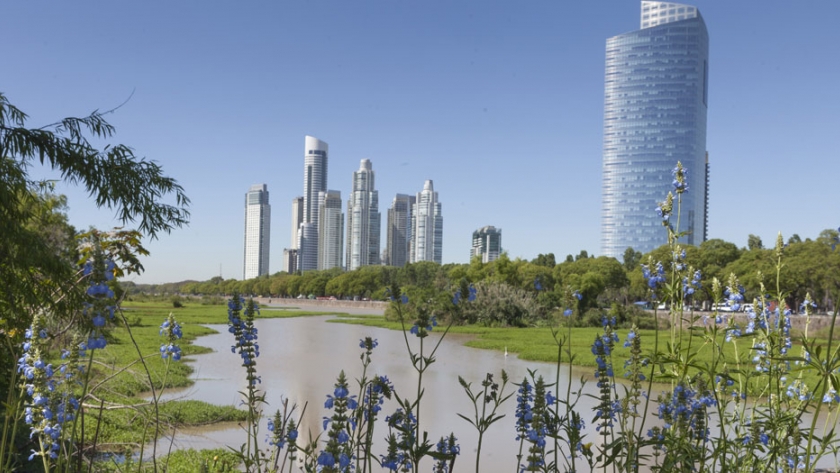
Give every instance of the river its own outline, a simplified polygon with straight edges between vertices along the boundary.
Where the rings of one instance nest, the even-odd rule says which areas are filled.
[[[367,376],[388,375],[400,397],[416,398],[417,374],[412,368],[402,332],[342,323],[330,323],[331,316],[256,320],[260,349],[257,368],[267,404],[263,410],[266,418],[282,405],[284,398],[300,406],[309,402],[300,430],[300,440],[306,439],[310,430],[313,437],[322,432],[322,419],[333,412],[324,408],[325,395],[333,393],[336,378],[343,369],[350,383],[350,394],[357,394],[359,390],[355,380],[362,375],[360,339],[369,336],[378,340],[378,347],[374,350]],[[493,373],[496,381],[500,383],[502,369],[507,372],[511,381],[505,392],[515,392],[514,382],[521,382],[532,369],[552,383],[555,379],[555,364],[526,361],[494,351],[469,348],[463,345],[471,336],[448,334],[435,355],[436,361],[424,375],[420,430],[428,432],[432,443],[453,431],[461,446],[461,454],[456,463],[456,471],[475,471],[476,429],[459,417],[460,413],[472,418],[474,409],[457,379],[461,376],[478,390],[487,373]],[[246,386],[245,375],[238,355],[231,353],[232,338],[225,325],[207,325],[220,333],[199,338],[195,344],[211,348],[214,352],[194,357],[193,387],[165,392],[163,399],[196,399],[219,405],[241,405],[241,394]],[[484,437],[481,455],[481,471],[491,473],[518,472],[516,456],[519,446],[514,428],[516,395],[499,409],[506,417],[490,427]],[[176,434],[172,447],[202,449],[241,445],[245,440],[244,431],[237,425],[228,423],[182,430]],[[587,425],[585,442],[599,443],[600,437],[591,424],[596,400],[588,395],[596,393],[592,368],[572,368],[572,392],[581,389],[580,377],[589,379],[577,407]],[[384,453],[384,438],[388,429],[380,420],[374,436],[375,453]],[[425,341],[426,355],[439,339],[443,328],[437,327]],[[569,366],[563,366],[560,372],[561,391],[565,392],[569,377]],[[381,414],[382,419],[397,408],[396,400],[386,401]],[[169,450],[171,438],[162,439],[158,452]],[[265,417],[260,428],[260,443],[267,437]],[[409,340],[415,351],[419,347],[417,338],[409,334]],[[429,461],[421,466],[425,472],[432,468]],[[833,459],[824,459],[820,463],[830,467]]]
[[[281,319],[259,319],[255,324],[259,331],[260,356],[257,361],[257,369],[266,398],[265,415],[272,413],[287,399],[299,405],[309,402],[300,432],[303,439],[310,428],[314,436],[321,432],[323,418],[332,413],[323,407],[327,394],[332,394],[336,378],[343,369],[351,383],[350,394],[358,393],[357,378],[362,374],[360,339],[369,336],[379,340],[367,374],[388,375],[400,397],[416,398],[417,374],[412,368],[402,332],[356,325],[328,322],[331,317],[319,316]],[[512,383],[522,381],[532,369],[552,383],[555,376],[555,364],[526,362],[500,352],[470,348],[463,345],[471,336],[448,334],[435,355],[437,361],[424,373],[420,429],[429,432],[429,439],[434,442],[453,431],[462,448],[456,464],[457,470],[474,469],[477,432],[458,413],[472,417],[473,408],[457,378],[461,376],[478,390],[487,373],[493,373],[496,381],[501,382],[501,371],[505,370],[511,379],[505,393],[515,392],[516,388]],[[220,333],[199,338],[195,344],[214,349],[212,353],[195,356],[193,379],[196,383],[188,389],[165,391],[163,399],[194,399],[220,405],[239,405],[246,382],[239,356],[231,353],[232,338],[225,325],[207,325]],[[515,456],[519,447],[514,426],[515,394],[499,410],[506,416],[485,433],[482,449],[482,472],[518,472]],[[245,441],[244,432],[237,425],[223,424],[177,432],[173,448],[214,448],[228,445],[237,447]],[[573,368],[572,390],[579,390],[581,376],[591,377],[592,370]],[[594,412],[595,400],[583,395],[579,405],[580,412]],[[442,330],[439,326],[424,342],[427,353],[439,339]],[[375,443],[384,448],[385,424],[376,426]],[[385,402],[382,414],[390,414],[398,407],[395,400]],[[566,365],[561,371],[561,385],[564,391],[570,371]],[[418,339],[410,334],[409,339],[415,350],[419,349]],[[160,449],[167,450],[169,439],[163,439]],[[267,432],[264,420],[260,434]],[[592,429],[589,442],[596,438]],[[588,391],[595,392],[592,384]]]

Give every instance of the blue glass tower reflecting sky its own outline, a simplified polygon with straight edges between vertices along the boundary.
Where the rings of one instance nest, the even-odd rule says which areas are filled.
[[[672,188],[672,170],[679,160],[688,172],[688,192],[682,194],[680,229],[690,232],[682,241],[697,245],[706,239],[708,164],[706,150],[706,125],[708,94],[708,33],[703,19],[696,7],[666,2],[642,1],[641,29],[607,39],[606,52],[603,175],[602,254],[621,259],[627,247],[645,253],[667,242],[667,234],[654,210]],[[676,225],[676,214],[671,221]]]

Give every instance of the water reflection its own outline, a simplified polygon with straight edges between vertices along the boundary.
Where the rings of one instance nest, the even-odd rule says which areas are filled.
[[[417,374],[411,367],[402,333],[398,331],[327,322],[328,316],[283,319],[263,319],[256,321],[261,351],[257,366],[268,404],[264,411],[268,414],[281,407],[284,397],[300,406],[309,401],[301,431],[302,439],[310,429],[315,436],[320,432],[323,417],[330,413],[322,407],[326,395],[332,393],[337,375],[343,369],[353,385],[361,373],[359,340],[367,336],[378,339],[379,345],[374,351],[368,375],[388,375],[401,397],[416,398]],[[462,447],[459,470],[474,464],[477,438],[474,428],[456,414],[472,415],[473,407],[457,380],[460,375],[477,389],[488,372],[494,373],[498,381],[502,368],[508,373],[512,381],[518,382],[528,375],[528,369],[535,369],[548,380],[554,380],[556,366],[547,363],[525,362],[498,352],[468,348],[462,345],[470,336],[449,334],[439,348],[434,363],[425,374],[421,430],[426,430],[433,441],[453,431]],[[221,405],[238,405],[246,383],[239,356],[231,353],[232,338],[224,325],[209,325],[221,333],[200,338],[196,343],[214,349],[213,353],[195,357],[195,385],[185,390],[165,393],[164,399],[182,398],[195,399]],[[518,445],[514,428],[515,396],[502,407],[506,417],[492,426],[485,435],[482,450],[482,471],[515,471]],[[174,448],[210,448],[228,445],[237,446],[244,441],[244,432],[236,426],[221,429],[217,427],[192,429],[176,435]],[[573,370],[573,391],[580,389],[579,377],[591,375],[591,370]],[[584,396],[578,408],[583,412],[593,412],[594,400]],[[441,336],[434,332],[425,341],[426,350],[431,349]],[[374,437],[380,441],[386,434],[386,426],[379,424]],[[387,401],[382,414],[391,413],[396,409],[396,401]],[[561,385],[565,388],[569,373],[567,367],[561,370]],[[415,345],[419,339],[410,335],[409,341]],[[594,393],[594,382],[587,386]],[[357,394],[357,386],[350,394]],[[264,423],[260,432],[266,432]],[[595,432],[589,434],[594,441]],[[508,392],[516,388],[511,385]]]

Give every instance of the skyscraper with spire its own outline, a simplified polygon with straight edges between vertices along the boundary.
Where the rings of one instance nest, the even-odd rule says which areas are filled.
[[[426,180],[422,191],[416,195],[416,202],[412,207],[413,216],[410,249],[410,262],[432,261],[442,264],[442,242],[443,228],[442,206],[438,199],[438,193],[434,189],[432,180]]]
[[[378,208],[378,193],[375,189],[375,176],[370,159],[362,159],[359,170],[353,173],[352,190],[347,205],[347,236],[346,261],[348,270],[354,270],[361,266],[380,264],[380,251],[381,215]]]
[[[708,165],[706,146],[709,59],[709,38],[705,23],[698,9],[689,5],[656,1],[641,1],[641,29],[609,38],[606,45],[605,102],[603,145],[603,169],[601,247],[603,255],[621,258],[627,247],[645,253],[667,242],[667,234],[654,210],[672,188],[672,171],[679,160],[687,172],[688,192],[682,194],[681,230],[689,232],[680,240],[695,246],[706,240]]]

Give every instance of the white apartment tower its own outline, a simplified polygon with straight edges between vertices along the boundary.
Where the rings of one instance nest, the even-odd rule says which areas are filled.
[[[482,263],[488,263],[497,259],[500,255],[502,251],[501,241],[502,235],[502,231],[492,226],[486,226],[473,232],[472,239],[472,246],[470,254],[470,259],[477,257],[481,258]]]
[[[361,266],[380,264],[380,253],[381,215],[378,209],[378,193],[375,189],[375,176],[370,159],[362,159],[359,170],[353,173],[352,190],[347,205],[347,270],[354,270]]]
[[[416,202],[411,209],[413,214],[410,249],[410,262],[432,261],[442,264],[442,230],[443,220],[441,208],[441,204],[438,200],[438,194],[434,190],[432,180],[426,180],[422,191],[416,195]]]
[[[319,193],[318,255],[317,262],[317,269],[324,270],[342,266],[342,255],[343,239],[344,217],[342,211],[342,199],[339,191],[331,190]]]
[[[412,224],[412,207],[416,202],[416,197],[412,195],[401,194],[397,194],[393,200],[388,212],[386,249],[385,250],[385,264],[400,267],[405,266],[409,261]]]
[[[301,195],[292,199],[291,226],[291,238],[290,249],[298,249],[297,235],[300,225],[304,221],[303,216],[303,203],[304,199]]]
[[[269,273],[270,229],[270,214],[269,195],[266,184],[259,184],[251,186],[245,197],[245,226],[244,249],[244,261],[243,278],[247,280]]]

